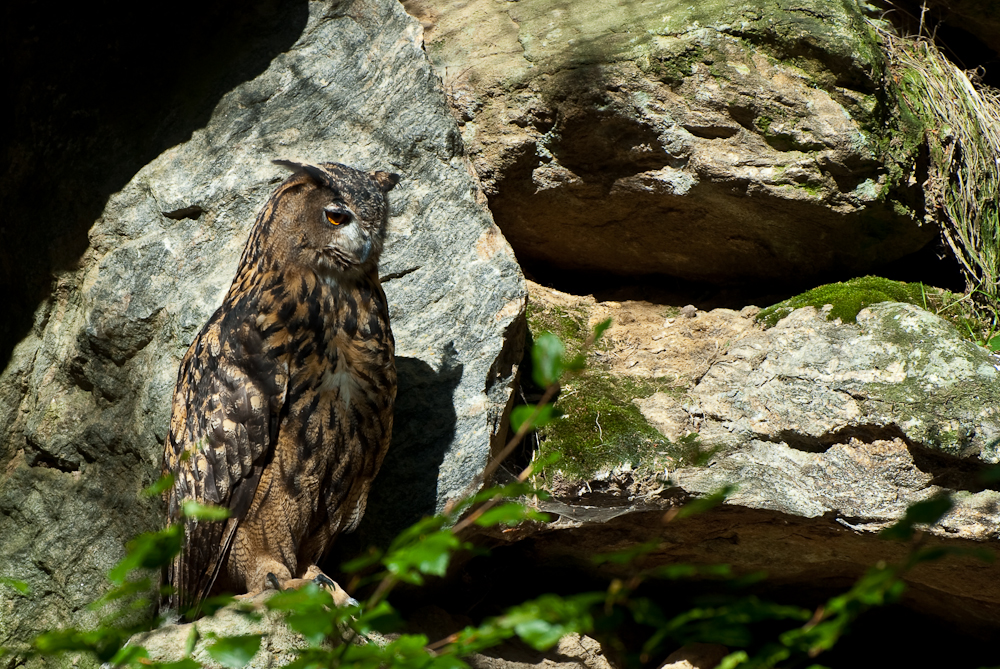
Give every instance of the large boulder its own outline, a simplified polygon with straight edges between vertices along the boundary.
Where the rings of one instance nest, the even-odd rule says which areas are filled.
[[[110,198],[89,231],[89,244],[73,270],[60,273],[49,298],[39,304],[31,331],[14,349],[0,383],[0,575],[29,583],[29,596],[4,589],[0,607],[0,646],[16,645],[38,631],[71,622],[85,626],[95,619],[82,608],[100,593],[105,575],[134,535],[163,522],[158,502],[141,498],[140,490],[158,478],[176,371],[188,344],[227,291],[255,214],[287,172],[270,161],[278,158],[334,162],[401,173],[402,181],[391,194],[390,226],[381,270],[397,345],[399,389],[392,448],[370,499],[366,540],[375,540],[436,509],[464,489],[481,470],[501,432],[523,339],[524,283],[513,254],[485,208],[462,153],[462,140],[438,80],[422,52],[421,26],[394,1],[310,3],[308,19],[296,41],[258,74],[223,95],[203,126],[144,166]]]
[[[855,323],[829,320],[830,307],[797,309],[768,329],[754,320],[755,309],[678,310],[643,302],[610,302],[570,296],[531,284],[531,329],[558,331],[574,351],[581,332],[607,316],[615,319],[604,344],[590,354],[591,368],[583,377],[567,379],[558,403],[565,415],[543,430],[542,453],[559,452],[563,457],[534,480],[554,495],[538,507],[556,515],[553,523],[496,536],[497,540],[528,539],[536,559],[587,569],[591,554],[655,540],[658,548],[645,557],[647,566],[672,563],[727,563],[740,573],[767,571],[769,588],[791,587],[820,598],[822,587],[845,588],[877,561],[904,563],[910,545],[880,539],[878,532],[899,520],[909,505],[949,492],[955,505],[923,538],[927,546],[997,553],[1000,495],[981,474],[1000,459],[1000,357],[965,339],[952,322],[912,304],[882,302],[861,310]],[[906,603],[924,613],[982,633],[1000,628],[1000,566],[971,559],[944,559],[908,573]],[[734,487],[721,508],[682,520],[672,520],[672,509],[728,486]]]
[[[528,270],[549,280],[563,280],[552,268],[632,275],[655,274],[714,282],[783,278],[800,281],[830,273],[861,273],[917,251],[936,237],[933,226],[920,226],[919,174],[914,172],[917,141],[895,129],[893,104],[878,81],[882,52],[857,4],[817,1],[619,3],[615,0],[523,2],[408,0],[403,4],[426,25],[429,56],[442,76],[495,218]]]
[[[734,450],[705,470],[680,473],[678,481],[692,489],[710,490],[725,480],[741,484],[731,502],[809,517],[833,513],[853,526],[881,527],[897,518],[908,504],[936,493],[939,485],[974,493],[934,532],[977,539],[994,539],[999,518],[992,517],[997,493],[984,490],[976,475],[977,465],[1000,463],[1000,359],[961,337],[954,325],[914,305],[887,302],[874,305],[858,314],[856,325],[827,320],[825,313],[810,307],[797,310],[770,329],[743,337],[709,371],[692,392],[692,401],[686,408],[706,443],[726,444]],[[961,519],[967,504],[971,515]]]

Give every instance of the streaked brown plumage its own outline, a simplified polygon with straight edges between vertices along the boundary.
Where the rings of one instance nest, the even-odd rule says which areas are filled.
[[[315,165],[282,162],[297,171],[278,187],[256,219],[233,283],[222,304],[195,339],[180,365],[163,467],[176,478],[166,496],[169,523],[179,521],[185,499],[230,508],[229,520],[212,523],[186,519],[183,550],[167,569],[167,581],[175,590],[165,603],[184,612],[213,592],[255,593],[268,588],[271,573],[282,587],[321,574],[315,566],[338,533],[353,531],[364,513],[369,487],[382,462],[390,440],[396,384],[394,348],[386,301],[377,274],[387,216],[386,193],[398,182],[398,176],[382,172],[365,173],[333,162]]]

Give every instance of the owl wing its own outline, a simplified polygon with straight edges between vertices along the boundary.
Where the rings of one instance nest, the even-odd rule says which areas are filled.
[[[167,570],[168,582],[175,588],[168,605],[184,612],[208,595],[223,565],[236,528],[250,507],[264,466],[272,454],[287,392],[287,365],[266,350],[259,332],[245,323],[237,325],[221,315],[221,308],[198,336],[181,363],[169,432],[165,446],[164,469],[175,476],[173,487],[166,494],[170,522],[180,521],[184,503],[189,500],[230,509],[230,518],[223,522],[209,522],[186,518],[183,548]]]

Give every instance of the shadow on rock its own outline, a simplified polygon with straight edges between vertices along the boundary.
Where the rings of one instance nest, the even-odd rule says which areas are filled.
[[[6,105],[0,153],[5,167],[0,199],[5,221],[0,230],[0,291],[7,299],[4,322],[0,324],[0,370],[6,366],[14,346],[29,332],[36,308],[52,291],[53,277],[74,269],[88,245],[88,231],[100,215],[109,196],[123,188],[139,169],[167,149],[188,140],[194,131],[205,126],[221,97],[240,83],[254,78],[296,41],[306,25],[308,3],[261,0],[246,3],[229,0],[211,5],[184,0],[159,8],[154,22],[142,6],[76,6],[54,13],[44,4],[20,3],[4,8],[0,62],[9,79],[10,105]]]

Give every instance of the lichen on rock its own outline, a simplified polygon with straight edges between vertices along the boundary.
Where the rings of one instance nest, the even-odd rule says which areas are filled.
[[[436,0],[408,0],[406,8],[423,19],[430,58],[445,81],[471,157],[497,220],[522,260],[533,272],[553,274],[553,268],[626,274],[662,274],[694,280],[718,281],[818,276],[830,271],[862,272],[920,249],[935,237],[934,226],[919,226],[920,192],[909,184],[922,126],[912,124],[914,142],[892,144],[906,124],[878,81],[885,69],[879,44],[860,6],[851,3],[723,2],[628,4],[599,0],[581,5],[558,0],[519,3],[471,2],[456,6]]]

